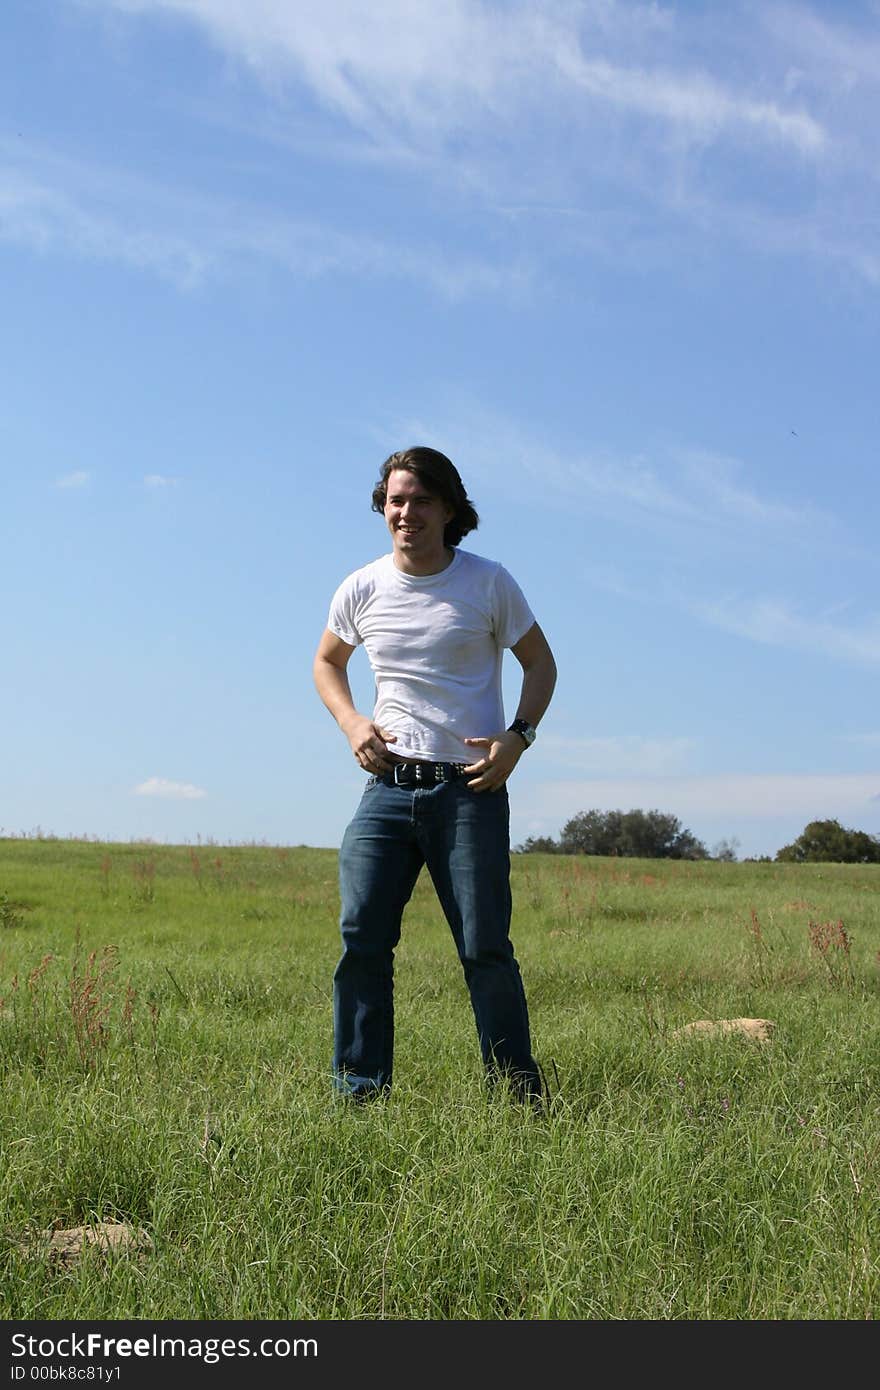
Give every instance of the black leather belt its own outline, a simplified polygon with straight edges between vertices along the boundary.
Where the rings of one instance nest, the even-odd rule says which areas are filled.
[[[460,778],[464,772],[465,764],[442,762],[405,761],[397,764],[383,777],[388,782],[403,787],[430,787]]]

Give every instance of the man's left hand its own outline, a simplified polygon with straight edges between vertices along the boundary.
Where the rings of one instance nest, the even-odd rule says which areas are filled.
[[[463,769],[465,773],[474,775],[467,785],[472,790],[478,792],[499,790],[505,783],[525,750],[525,744],[517,732],[505,731],[490,737],[466,738],[464,742],[473,747],[478,747],[486,750],[483,757]]]

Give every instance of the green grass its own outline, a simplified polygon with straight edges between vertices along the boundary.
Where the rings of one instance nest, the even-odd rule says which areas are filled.
[[[880,1111],[877,1106],[880,867],[609,860],[532,855],[513,857],[514,939],[530,1002],[534,1046],[555,1094],[549,1114],[538,1117],[484,1091],[473,1020],[453,945],[426,877],[416,887],[397,958],[395,1088],[389,1100],[354,1108],[333,1099],[329,1084],[331,975],[339,952],[335,851],[244,846],[177,847],[24,839],[0,841],[0,1316],[7,1319],[865,1319],[880,1310]],[[121,1221],[148,1232],[153,1246],[145,1255],[89,1253],[68,1264],[26,1248],[36,1231],[103,1221]],[[672,1032],[689,1021],[747,1016],[774,1020],[773,1042],[676,1040]]]

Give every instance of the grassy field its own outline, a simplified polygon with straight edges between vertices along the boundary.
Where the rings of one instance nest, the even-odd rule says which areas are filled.
[[[0,840],[0,1309],[3,1319],[870,1319],[880,1311],[880,1111],[878,1104],[880,868],[514,856],[515,940],[530,1003],[534,1045],[555,1095],[549,1113],[539,1117],[484,1092],[472,1016],[451,939],[425,876],[408,910],[396,971],[397,1035],[394,1094],[373,1106],[347,1107],[330,1095],[331,977],[338,954],[336,855],[332,850]],[[53,1250],[48,1232],[108,1222],[137,1239],[109,1254],[91,1245],[79,1256]],[[771,1041],[675,1037],[687,1022],[746,1017],[772,1020]]]

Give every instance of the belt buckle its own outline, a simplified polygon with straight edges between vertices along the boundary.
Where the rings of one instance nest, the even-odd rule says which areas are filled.
[[[464,765],[450,764],[442,762],[428,763],[418,761],[396,763],[392,770],[393,782],[399,786],[414,786],[418,787],[433,786],[451,780],[459,774]]]
[[[420,784],[422,779],[421,774],[421,766],[417,763],[406,762],[405,760],[394,765],[392,772],[393,782],[400,787],[406,787]]]

